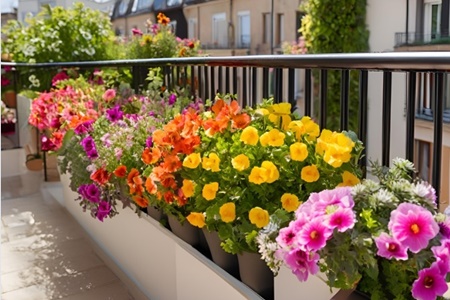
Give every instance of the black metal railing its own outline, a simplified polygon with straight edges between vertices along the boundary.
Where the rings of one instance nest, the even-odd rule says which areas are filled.
[[[450,37],[448,34],[432,33],[428,34],[412,32],[407,33],[403,32],[396,32],[395,35],[395,47],[406,46],[424,45],[437,44],[435,45],[442,44],[450,44]]]
[[[350,99],[349,80],[349,72],[357,72],[359,76],[358,93],[358,117],[356,130],[359,138],[367,147],[381,149],[381,163],[386,166],[390,165],[391,145],[391,133],[399,126],[391,126],[391,120],[404,117],[392,114],[392,101],[401,101],[406,104],[406,131],[399,134],[406,135],[406,142],[404,146],[404,158],[414,162],[415,152],[415,124],[419,94],[416,84],[416,75],[422,72],[435,74],[434,84],[430,86],[434,111],[432,120],[433,124],[433,144],[431,182],[439,195],[440,190],[443,137],[443,102],[446,72],[450,69],[450,52],[417,52],[401,53],[390,53],[340,54],[308,55],[270,55],[231,57],[202,57],[159,59],[122,60],[108,61],[25,64],[21,63],[4,63],[3,66],[14,66],[16,70],[21,72],[31,67],[35,70],[42,68],[46,69],[71,68],[128,67],[133,69],[134,78],[133,87],[138,90],[144,77],[138,75],[141,68],[163,67],[165,71],[165,84],[169,89],[176,85],[183,85],[190,89],[195,96],[205,99],[213,99],[218,92],[238,94],[242,105],[253,105],[272,95],[275,102],[287,101],[291,103],[293,108],[299,110],[305,115],[314,115],[322,128],[326,126],[329,113],[327,109],[329,105],[329,72],[339,69],[341,73],[340,98],[340,129],[344,130],[348,129]],[[376,121],[368,124],[368,116],[379,113],[369,108],[368,101],[369,78],[378,74],[382,74],[382,85],[374,86],[378,81],[371,83],[370,89],[381,89],[380,98],[371,95],[371,103],[381,103],[382,108],[380,115],[372,116]],[[393,99],[393,76],[398,73],[406,74],[405,88],[399,88],[407,91],[403,99]],[[303,99],[302,107],[298,107],[298,101],[294,98],[297,81],[296,70],[302,70]],[[381,128],[381,144],[367,145],[368,137],[377,125]],[[361,160],[361,164],[364,168],[368,162],[365,155]]]

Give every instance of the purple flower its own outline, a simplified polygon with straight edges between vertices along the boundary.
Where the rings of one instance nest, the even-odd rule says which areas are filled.
[[[429,240],[435,237],[439,232],[439,227],[430,211],[420,206],[409,203],[401,203],[396,210],[392,210],[388,227],[391,232],[393,237],[405,246],[409,248],[413,253],[417,253],[428,245]]]
[[[94,159],[98,157],[98,155],[93,138],[90,136],[86,136],[80,143],[84,149],[87,155],[90,159]]]
[[[146,140],[146,146],[147,148],[151,148],[153,145],[153,141],[152,136],[149,136]]]
[[[100,201],[100,189],[94,184],[83,184],[78,188],[78,192],[83,198],[92,202],[97,203]]]
[[[120,160],[122,156],[123,152],[124,151],[120,148],[115,148],[115,156],[117,160]]]
[[[331,229],[337,228],[339,232],[344,232],[349,229],[353,228],[355,223],[355,215],[352,209],[347,208],[343,209],[344,208],[340,208],[335,211],[335,212],[330,215],[329,214],[328,225],[329,225]]]
[[[306,250],[316,251],[321,249],[325,246],[328,239],[332,234],[333,231],[325,225],[324,218],[318,217],[309,222],[305,224],[298,234],[298,243],[304,246]]]
[[[433,263],[430,268],[422,269],[419,273],[419,278],[415,280],[412,286],[412,296],[416,299],[421,300],[425,300],[436,299],[437,296],[442,296],[446,292],[448,288],[447,284],[445,280],[445,276],[440,273],[438,268],[437,263]]]
[[[311,274],[313,275],[317,273],[319,269],[317,263],[320,258],[318,254],[314,252],[306,252],[299,249],[294,249],[285,254],[284,260],[287,266],[291,269],[293,274],[295,274],[300,281],[305,281],[308,279],[308,275]]]
[[[52,119],[50,123],[50,126],[54,128],[58,128],[61,127],[60,117],[56,117]]]
[[[443,222],[438,223],[440,231],[439,229],[439,231],[442,236],[447,239],[450,239],[450,220],[449,218],[445,218],[447,219]]]
[[[107,134],[103,135],[100,139],[103,143],[105,146],[106,147],[110,147],[112,144],[111,140],[109,139],[110,137],[110,133],[105,133]]]
[[[172,106],[176,101],[177,100],[177,96],[175,94],[171,94],[169,97],[168,102],[168,104]]]
[[[140,117],[136,114],[127,114],[124,116],[130,120],[137,122],[139,118]]]
[[[79,135],[87,133],[92,131],[93,128],[92,125],[94,121],[92,120],[88,120],[78,125],[74,130],[75,133]]]
[[[445,275],[446,274],[450,271],[450,240],[442,240],[440,246],[435,246],[431,248],[432,251],[436,259],[436,261],[440,270],[441,274]]]
[[[56,147],[56,146],[47,136],[43,135],[41,139],[41,147],[42,151],[51,151],[55,149]]]
[[[378,249],[377,255],[385,258],[390,259],[394,258],[398,260],[408,260],[407,248],[403,246],[396,240],[394,238],[383,232],[379,236],[375,238],[375,242]]]
[[[111,206],[108,202],[104,201],[101,201],[98,206],[96,216],[99,220],[103,222],[104,218],[106,218],[109,214],[111,210]]]
[[[143,35],[142,31],[136,28],[133,28],[132,31],[133,36],[141,36]]]
[[[120,109],[120,107],[121,106],[117,105],[112,108],[107,110],[106,113],[106,118],[111,122],[115,122],[122,119],[123,117],[123,113]]]
[[[86,198],[86,186],[88,185],[84,184],[80,186],[79,185],[78,192],[83,198]]]

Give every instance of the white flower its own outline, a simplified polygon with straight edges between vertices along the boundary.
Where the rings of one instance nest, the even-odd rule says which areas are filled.
[[[423,198],[429,203],[435,207],[437,207],[436,204],[436,192],[435,190],[429,183],[421,181],[421,182],[416,183],[413,189],[413,193],[414,193],[420,197]]]

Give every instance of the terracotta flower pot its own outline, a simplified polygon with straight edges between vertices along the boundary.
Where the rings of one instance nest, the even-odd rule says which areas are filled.
[[[17,102],[16,93],[13,91],[6,91],[3,96],[3,100],[7,107],[12,108],[16,108],[17,106]]]

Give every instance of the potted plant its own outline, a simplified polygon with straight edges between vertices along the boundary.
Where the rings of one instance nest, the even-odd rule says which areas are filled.
[[[378,177],[378,181],[367,179],[352,187],[341,187],[311,194],[308,200],[295,211],[296,218],[288,226],[281,229],[276,240],[279,248],[275,250],[274,259],[281,259],[301,281],[307,280],[309,276],[321,271],[327,276],[327,284],[331,287],[346,289],[356,289],[368,295],[373,299],[435,299],[441,297],[447,290],[446,276],[450,270],[449,239],[449,219],[437,210],[435,190],[428,183],[412,177],[415,171],[413,164],[406,160],[397,158],[393,160],[392,168],[384,168],[374,164],[371,172]]]

